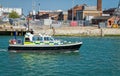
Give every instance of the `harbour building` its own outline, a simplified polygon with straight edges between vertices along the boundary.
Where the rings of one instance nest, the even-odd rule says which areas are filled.
[[[68,10],[68,20],[72,20],[72,12],[74,16],[73,19],[76,20],[90,20],[94,17],[103,15],[102,14],[102,0],[97,0],[97,6],[88,6],[87,4],[77,5],[74,7]]]
[[[2,7],[1,5],[0,10],[0,16],[1,16],[6,13],[7,14],[12,13],[10,12],[15,11],[17,13],[19,14],[17,15],[22,15],[23,13],[23,9],[21,8],[10,8]]]

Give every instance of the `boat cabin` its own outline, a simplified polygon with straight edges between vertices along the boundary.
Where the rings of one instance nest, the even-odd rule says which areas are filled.
[[[54,38],[50,36],[46,35],[28,35],[30,36],[25,36],[24,43],[25,44],[38,44],[42,45],[40,44],[45,45],[56,45],[60,44],[60,41],[56,40],[54,40]]]

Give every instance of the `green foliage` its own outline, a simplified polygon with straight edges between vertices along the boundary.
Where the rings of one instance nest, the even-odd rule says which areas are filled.
[[[9,18],[19,18],[21,16],[17,15],[19,14],[14,11],[13,11],[9,14]]]

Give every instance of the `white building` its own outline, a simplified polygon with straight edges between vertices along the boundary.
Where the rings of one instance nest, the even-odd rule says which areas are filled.
[[[22,8],[7,8],[1,7],[0,10],[0,16],[2,16],[2,13],[7,12],[7,13],[11,13],[12,11],[16,11],[15,12],[19,14],[17,15],[22,15],[23,11]]]

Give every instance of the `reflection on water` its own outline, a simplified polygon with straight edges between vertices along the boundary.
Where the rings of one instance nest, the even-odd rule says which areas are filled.
[[[0,49],[0,52],[7,52],[7,50],[5,49]]]
[[[64,66],[69,66],[66,64],[70,64],[73,65],[71,64],[76,63],[76,60],[73,60],[78,58],[80,54],[78,53],[53,53],[55,54],[51,53],[52,54],[48,53],[42,53],[44,54],[38,53],[11,53],[10,51],[9,56],[10,59],[11,63],[12,64],[19,64],[15,66],[15,65],[13,66],[18,67],[22,66],[21,67],[21,68],[15,70],[17,70],[21,69],[22,70],[19,70],[23,72],[24,70],[24,75],[23,73],[24,76],[28,75],[26,76],[30,75],[30,76],[34,74],[36,74],[37,76],[38,73],[42,75],[52,75],[60,73],[60,71],[63,71],[59,68],[62,68],[63,70]],[[72,60],[71,58],[72,56]],[[28,72],[30,73],[27,73]]]

